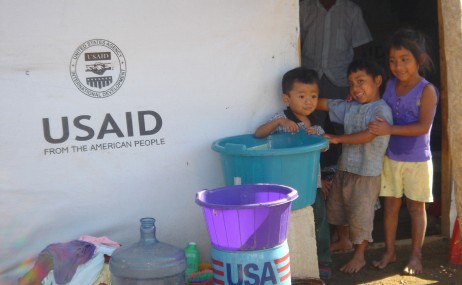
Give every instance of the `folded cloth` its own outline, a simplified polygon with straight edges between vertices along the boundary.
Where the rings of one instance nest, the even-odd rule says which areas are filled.
[[[87,235],[83,235],[78,239],[81,240],[86,241],[95,244],[102,244],[107,246],[116,247],[120,247],[120,244],[110,239],[105,236],[100,237],[96,237]]]
[[[98,251],[103,253],[109,256],[111,256],[114,251],[121,246],[119,243],[112,240],[104,236],[100,237],[96,237],[87,235],[82,235],[84,236],[80,236],[79,240],[87,241],[88,242],[92,243],[97,247]]]
[[[104,253],[95,253],[95,255],[87,262],[78,266],[72,279],[65,285],[89,285],[94,283],[99,277],[102,271],[104,264]],[[55,279],[53,269],[41,282],[42,285],[54,285],[58,284]]]
[[[39,284],[50,271],[53,270],[55,279],[57,284],[66,284],[71,280],[78,266],[85,263],[92,258],[96,246],[87,242],[78,240],[74,240],[67,243],[56,243],[48,245],[39,255],[34,265],[34,267],[21,278],[20,278],[18,283],[21,285],[34,285]]]

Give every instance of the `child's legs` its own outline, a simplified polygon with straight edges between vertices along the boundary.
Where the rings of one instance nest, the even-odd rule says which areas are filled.
[[[380,189],[380,176],[368,177],[348,173],[347,177],[343,186],[343,198],[345,202],[347,216],[350,229],[350,236],[352,241],[355,246],[355,251],[351,260],[339,269],[343,272],[350,273],[358,272],[366,265],[364,254],[369,242],[372,242],[372,237],[373,223],[375,211],[375,207],[378,197]]]
[[[315,223],[315,232],[317,247],[318,262],[325,262],[332,263],[330,248],[330,234],[329,225],[327,221],[326,206],[322,191],[319,187],[316,193],[316,198],[315,202],[312,206]]]
[[[348,222],[350,229],[350,237],[353,244],[357,245],[362,243],[365,241],[373,242],[372,237],[373,223],[375,212],[375,206],[380,190],[380,176],[366,177],[368,176],[361,176],[349,173],[348,176],[347,183],[344,183],[344,199],[346,207]]]
[[[338,225],[334,227],[337,234],[338,238],[335,242],[331,244],[330,248],[331,252],[339,251],[348,250],[352,249],[352,243],[350,240],[349,230],[349,226],[347,225]]]
[[[327,213],[328,223],[334,225],[337,232],[339,238],[336,242],[331,245],[331,251],[334,251],[346,249],[351,249],[351,242],[347,245],[341,244],[338,242],[344,242],[346,237],[349,242],[348,236],[348,232],[349,228],[345,208],[343,196],[343,185],[347,172],[341,171],[336,171],[327,200]],[[343,234],[346,232],[341,230],[342,229],[347,229],[347,234]]]
[[[384,197],[384,236],[386,248],[386,252],[381,259],[373,262],[374,266],[381,269],[385,268],[388,264],[396,261],[395,244],[399,213],[401,207],[403,194],[402,171],[402,162],[393,161],[386,156],[385,155],[381,177],[381,185],[380,196]]]
[[[386,242],[387,251],[382,260],[373,264],[382,269],[389,263],[396,259],[394,243],[396,238],[396,232],[398,221],[399,211],[401,206],[403,193],[406,197],[408,210],[411,217],[412,245],[411,259],[405,269],[412,274],[420,273],[423,269],[420,261],[421,255],[421,250],[424,239],[426,227],[426,221],[425,202],[429,202],[433,201],[432,192],[432,164],[431,160],[423,162],[403,162],[395,161],[385,157],[383,166],[382,177],[382,185],[380,195],[385,196],[384,217],[385,243]]]
[[[327,200],[326,211],[327,209],[327,219],[329,224],[336,225],[347,225],[347,221],[346,216],[345,207],[342,194],[343,190],[343,182],[346,172],[337,170],[335,174]]]
[[[427,222],[426,217],[425,202],[432,202],[433,200],[432,192],[433,174],[432,160],[428,161],[420,162],[401,162],[401,175],[403,183],[404,194],[407,199],[407,206],[411,219],[412,247],[412,251],[411,256],[421,257],[421,249],[423,244]]]
[[[385,156],[384,159],[383,168],[381,178],[381,187],[380,196],[384,196],[384,229],[386,249],[388,257],[383,257],[391,260],[395,259],[395,243],[399,212],[401,207],[404,188],[403,179],[403,171],[404,163],[402,162],[392,160]]]
[[[425,206],[425,202],[414,201],[407,198],[406,202],[409,214],[410,214],[411,220],[412,246],[412,250],[411,254],[421,259],[421,251],[424,241],[425,233],[427,224],[427,220]]]
[[[395,245],[396,233],[398,222],[398,217],[402,202],[402,198],[388,197],[384,197],[384,232],[385,238],[386,252],[380,260],[373,261],[374,266],[380,269],[384,268],[389,264],[396,261]]]
[[[409,260],[404,270],[405,273],[413,275],[423,273],[422,258],[422,248],[424,241],[425,234],[427,223],[426,216],[425,203],[411,200],[407,198],[407,205],[409,213],[411,217],[412,244],[411,254]]]
[[[402,198],[388,197],[384,197],[384,236],[387,253],[391,256],[389,257],[394,257],[395,253],[395,243],[398,221],[399,213],[401,206],[402,202]]]
[[[344,265],[340,268],[340,271],[347,273],[355,273],[359,271],[366,265],[365,256],[365,249],[366,251],[368,244],[368,242],[369,241],[365,240],[360,243],[355,245],[355,250],[352,258]]]

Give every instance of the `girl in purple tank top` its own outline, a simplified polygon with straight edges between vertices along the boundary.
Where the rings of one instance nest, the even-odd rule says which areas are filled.
[[[406,203],[411,219],[412,249],[408,262],[404,269],[404,273],[413,275],[422,273],[422,249],[426,228],[426,217],[425,202],[433,202],[432,191],[432,181],[433,171],[430,148],[430,133],[438,101],[438,92],[434,86],[423,78],[426,72],[431,71],[432,62],[426,50],[425,37],[418,32],[407,28],[403,28],[394,33],[389,44],[388,55],[388,64],[393,78],[388,81],[383,98],[391,108],[393,113],[393,126],[380,118],[369,124],[369,132],[378,135],[391,135],[385,159],[381,178],[382,182],[380,196],[384,196],[384,227],[386,251],[381,260],[372,262],[375,267],[381,269],[385,268],[388,264],[396,261],[395,241],[398,222],[398,216],[402,201],[402,196],[406,196]]]

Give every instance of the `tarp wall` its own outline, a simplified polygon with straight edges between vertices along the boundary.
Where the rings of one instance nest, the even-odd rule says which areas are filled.
[[[121,1],[0,0],[0,222],[0,283],[4,284],[29,269],[39,252],[51,243],[69,241],[83,235],[106,236],[123,244],[133,243],[139,239],[139,218],[149,216],[156,218],[157,238],[182,248],[190,241],[196,241],[205,260],[209,255],[209,242],[200,207],[194,203],[195,192],[205,188],[214,188],[224,185],[219,156],[210,149],[211,143],[218,138],[251,132],[282,107],[280,81],[284,72],[298,65],[298,0],[236,0],[230,1],[218,0]]]

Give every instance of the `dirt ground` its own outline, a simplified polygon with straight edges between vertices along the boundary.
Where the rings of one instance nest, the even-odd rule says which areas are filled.
[[[373,245],[366,251],[366,257],[368,264],[359,273],[353,274],[347,274],[343,273],[338,270],[342,265],[348,261],[351,256],[351,252],[334,254],[333,259],[334,267],[332,279],[324,281],[326,285],[351,285],[355,284],[380,285],[420,285],[427,284],[450,285],[462,284],[462,265],[456,265],[449,263],[449,253],[450,239],[439,236],[426,237],[423,249],[423,259],[424,273],[417,276],[410,276],[401,274],[410,252],[410,240],[402,240],[397,244],[398,258],[397,262],[391,264],[383,270],[377,270],[371,265],[371,261],[381,258],[384,249],[382,243]]]

